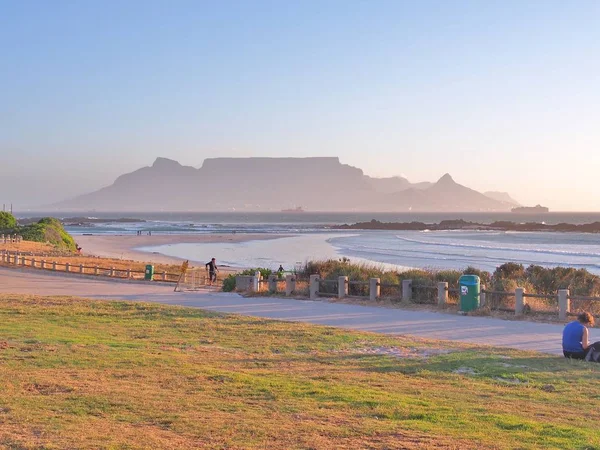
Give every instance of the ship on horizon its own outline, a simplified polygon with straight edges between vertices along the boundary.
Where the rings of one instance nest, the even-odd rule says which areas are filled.
[[[550,208],[544,207],[539,204],[533,207],[519,207],[513,208],[512,207],[511,212],[516,213],[548,213]]]
[[[285,209],[281,210],[281,212],[286,213],[304,213],[305,211],[301,206],[293,209]]]

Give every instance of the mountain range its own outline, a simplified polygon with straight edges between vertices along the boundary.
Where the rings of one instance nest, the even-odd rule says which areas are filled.
[[[53,209],[76,211],[274,211],[301,206],[308,211],[371,211],[375,212],[430,211],[440,212],[507,211],[519,204],[506,193],[498,192],[481,193],[457,183],[447,173],[436,182],[411,183],[404,177],[376,178],[366,176],[361,169],[342,164],[337,157],[316,157],[312,158],[207,158],[199,169],[165,158],[157,158],[153,165],[118,177],[113,184],[99,190],[51,205]]]

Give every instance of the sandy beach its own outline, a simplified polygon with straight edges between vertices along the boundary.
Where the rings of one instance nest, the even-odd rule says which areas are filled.
[[[146,252],[138,249],[144,247],[151,247],[170,244],[191,243],[236,243],[257,240],[270,240],[287,236],[276,234],[230,234],[186,235],[155,235],[151,236],[145,235],[141,236],[133,235],[109,235],[75,236],[76,240],[81,247],[83,255],[158,263],[165,264],[180,264],[183,259],[164,255],[154,252]],[[203,264],[207,261],[197,261],[191,260],[192,263]]]

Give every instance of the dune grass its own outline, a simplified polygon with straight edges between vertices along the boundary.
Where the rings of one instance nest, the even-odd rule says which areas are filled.
[[[600,394],[600,367],[545,355],[347,331],[332,328],[211,313],[195,309],[141,303],[88,301],[80,299],[2,296],[0,306],[0,448],[267,448],[271,449],[390,448],[539,448],[600,449],[597,426],[600,415],[597,405]]]

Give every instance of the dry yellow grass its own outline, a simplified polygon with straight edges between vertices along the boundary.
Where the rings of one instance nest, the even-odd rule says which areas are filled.
[[[8,243],[0,242],[0,251],[4,250],[12,252],[19,252],[46,253],[51,253],[56,251],[55,247],[51,244],[35,242],[26,241],[22,241],[19,243]]]

